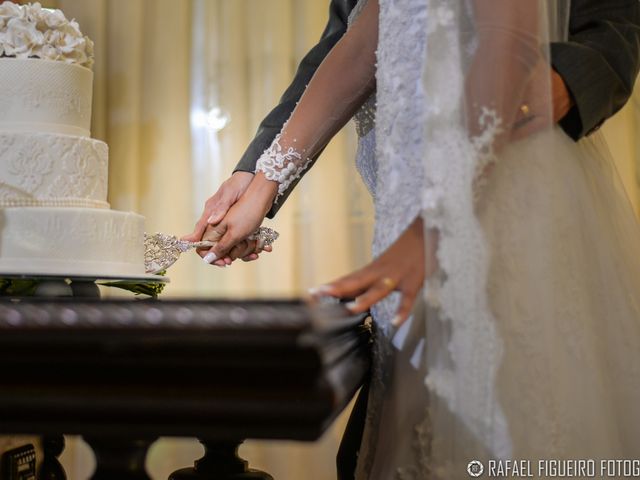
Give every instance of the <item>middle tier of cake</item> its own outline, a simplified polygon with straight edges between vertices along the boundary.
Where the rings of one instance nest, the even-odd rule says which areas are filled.
[[[33,206],[45,206],[109,208],[107,201],[108,171],[108,148],[105,142],[89,138],[70,135],[44,133],[0,131],[0,207]]]

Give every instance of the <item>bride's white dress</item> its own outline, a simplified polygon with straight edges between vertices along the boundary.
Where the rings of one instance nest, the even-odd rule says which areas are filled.
[[[469,478],[465,466],[473,459],[613,459],[636,458],[640,443],[640,229],[605,149],[597,138],[575,144],[557,127],[505,148],[475,202],[472,187],[476,172],[465,136],[450,120],[455,108],[447,103],[464,85],[455,29],[450,28],[456,15],[444,0],[380,0],[380,12],[375,127],[372,122],[373,99],[358,113],[360,141],[357,165],[375,200],[376,224],[372,253],[378,255],[394,242],[418,214],[442,232],[439,254],[441,276],[427,284],[424,302],[417,306],[412,319],[397,332],[389,325],[399,301],[394,294],[372,310],[377,332],[367,424],[358,463],[357,479]],[[367,0],[362,0],[354,12],[354,19]],[[431,93],[451,92],[449,99]]]
[[[438,272],[428,279],[412,318],[397,331],[389,325],[398,305],[397,293],[373,307],[376,335],[367,420],[356,473],[358,479],[403,480],[468,478],[467,465],[471,460],[538,460],[631,459],[640,451],[640,228],[605,149],[596,138],[574,143],[550,119],[548,42],[563,39],[569,0],[379,0],[379,5],[361,0],[352,16],[350,29],[317,71],[286,126],[257,162],[257,170],[285,190],[374,88],[376,93],[356,116],[360,142],[357,165],[374,198],[376,214],[373,253],[379,256],[420,215],[426,228],[437,231]],[[540,120],[541,128],[518,142],[510,136]],[[527,118],[521,102],[535,102],[534,118]]]

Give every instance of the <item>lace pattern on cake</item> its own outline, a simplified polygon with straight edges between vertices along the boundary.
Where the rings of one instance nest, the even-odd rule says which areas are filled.
[[[106,201],[107,191],[108,150],[106,144],[96,140],[60,135],[26,133],[0,134],[0,206],[8,207],[29,206],[59,206],[101,208],[110,208]]]
[[[277,135],[271,145],[262,155],[258,160],[256,164],[256,172],[262,172],[268,180],[273,181],[278,183],[278,193],[274,203],[277,203],[280,198],[287,190],[292,183],[301,177],[302,173],[309,167],[311,160],[293,147],[283,148],[280,143],[281,135]]]

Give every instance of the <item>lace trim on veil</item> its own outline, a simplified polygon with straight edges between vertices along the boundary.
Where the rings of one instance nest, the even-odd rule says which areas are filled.
[[[460,4],[446,0],[380,0],[380,22],[378,60],[377,148],[376,229],[374,255],[386,249],[420,213],[427,228],[437,228],[440,233],[438,256],[441,272],[425,284],[425,301],[440,314],[414,320],[429,322],[445,323],[451,333],[449,338],[432,339],[427,335],[428,374],[424,381],[431,396],[439,398],[439,402],[431,402],[423,421],[405,435],[413,435],[414,452],[411,460],[398,461],[393,476],[397,479],[447,478],[458,478],[459,465],[451,465],[451,459],[462,456],[464,445],[457,445],[440,435],[447,428],[438,428],[442,412],[434,410],[433,403],[443,405],[481,445],[489,449],[494,458],[509,458],[510,441],[504,416],[498,405],[494,386],[502,352],[502,344],[489,308],[486,290],[489,260],[482,230],[474,211],[474,199],[481,185],[477,175],[493,158],[488,147],[499,130],[499,121],[488,110],[483,134],[471,141],[461,122],[460,106],[465,93],[458,22]],[[369,478],[376,464],[376,433],[380,419],[384,391],[391,382],[393,349],[385,319],[390,319],[398,304],[398,295],[394,295],[376,306],[374,316],[378,321],[367,428],[355,478]],[[352,23],[368,0],[361,0],[350,17]],[[422,198],[416,201],[416,192],[422,192]]]
[[[461,124],[460,106],[465,94],[464,76],[461,70],[463,51],[457,26],[461,6],[447,0],[428,0],[427,47],[428,68],[422,78],[430,103],[425,134],[430,140],[424,156],[425,187],[423,198],[425,228],[436,228],[440,233],[437,255],[442,275],[427,282],[425,289],[425,300],[440,311],[439,315],[431,317],[428,322],[438,321],[449,326],[450,335],[448,345],[437,346],[433,341],[425,384],[430,392],[438,397],[449,411],[494,458],[510,458],[510,440],[505,417],[499,405],[495,385],[503,347],[488,301],[487,288],[489,265],[489,252],[474,207],[479,185],[477,173],[494,159],[490,146],[500,130],[500,121],[488,109],[483,134],[469,141],[467,130]],[[452,459],[461,459],[466,445],[440,438],[433,438],[432,454],[435,477],[439,478],[459,472],[459,465],[451,465]]]

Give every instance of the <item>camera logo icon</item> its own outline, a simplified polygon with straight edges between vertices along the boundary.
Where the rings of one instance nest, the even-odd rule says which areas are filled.
[[[469,476],[474,477],[479,477],[483,474],[484,470],[484,466],[481,462],[477,460],[474,460],[468,463],[467,470]]]

